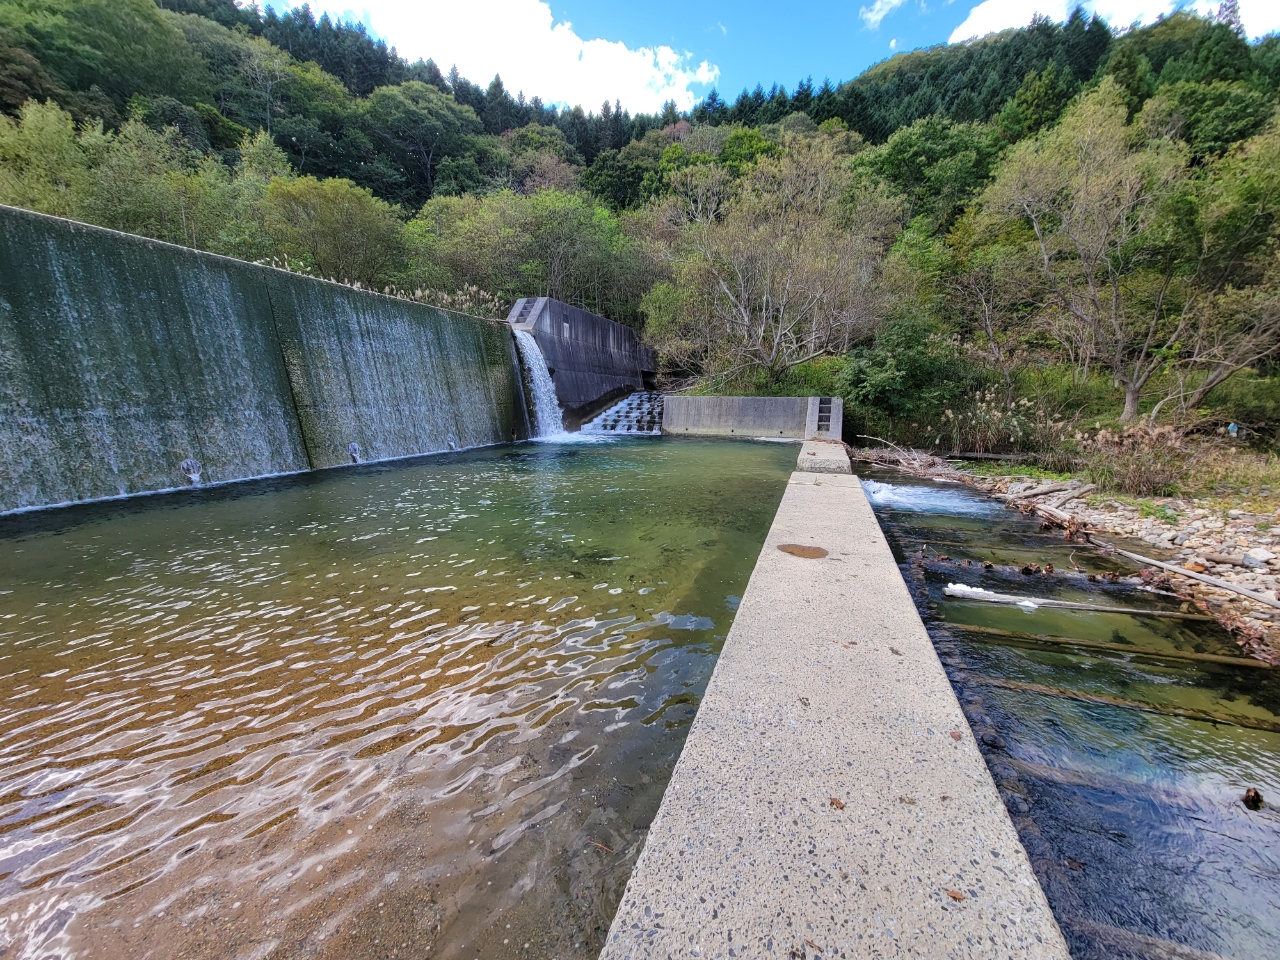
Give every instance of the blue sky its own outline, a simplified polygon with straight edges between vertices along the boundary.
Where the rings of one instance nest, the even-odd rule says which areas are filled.
[[[767,3],[762,0],[642,0],[623,3],[587,0],[310,0],[311,8],[362,23],[411,59],[432,57],[446,72],[456,62],[463,75],[484,86],[498,72],[508,87],[551,102],[597,109],[604,99],[620,99],[631,112],[656,111],[669,97],[685,110],[714,87],[730,101],[745,87],[778,82],[790,89],[802,78],[848,80],[870,65],[899,52],[1027,24],[1036,11],[1060,21],[1066,18],[1075,0],[855,0],[840,2]],[[1175,0],[1086,0],[1084,5],[1117,26],[1150,21],[1182,4]],[[1280,29],[1280,0],[1239,0],[1245,26],[1254,37]],[[1216,10],[1215,0],[1186,0],[1195,9]],[[300,5],[300,0],[274,0],[277,7]]]
[[[901,51],[943,42],[968,14],[970,3],[934,0],[926,5],[914,0],[888,13],[874,28],[859,15],[859,3],[799,2],[788,4],[745,0],[729,4],[712,0],[648,0],[642,3],[569,2],[552,4],[553,13],[572,22],[579,34],[618,39],[633,47],[660,43],[691,52],[698,61],[705,60],[720,67],[719,90],[732,98],[745,87],[778,82],[793,90],[797,81],[811,74],[815,81],[851,79],[869,65],[892,55],[891,40]],[[874,0],[861,6],[872,13]]]

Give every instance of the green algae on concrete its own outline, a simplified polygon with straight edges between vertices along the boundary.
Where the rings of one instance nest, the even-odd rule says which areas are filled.
[[[21,210],[0,206],[0,512],[187,486],[183,461],[198,461],[204,484],[305,470],[362,459],[382,459],[497,443],[527,436],[527,414],[510,330],[503,325],[189,249]]]
[[[362,459],[373,460],[486,445],[526,436],[524,399],[510,330],[504,325],[323,282],[299,282],[296,276],[276,272],[270,279],[270,299],[311,464],[316,468],[350,462],[349,444],[358,443]]]

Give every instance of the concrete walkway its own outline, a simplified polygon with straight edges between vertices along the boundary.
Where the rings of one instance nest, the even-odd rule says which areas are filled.
[[[673,776],[613,923],[602,959],[680,957],[842,957],[1069,958],[1069,953],[856,476],[798,472],[793,474]]]
[[[837,474],[852,474],[850,460],[843,443],[837,440],[806,440],[803,445],[797,461],[797,471],[802,472]]]

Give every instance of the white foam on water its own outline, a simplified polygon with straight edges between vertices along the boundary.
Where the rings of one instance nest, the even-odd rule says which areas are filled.
[[[970,492],[963,486],[941,488],[933,485],[893,484],[863,479],[862,485],[868,499],[876,507],[923,513],[977,516],[991,516],[1004,512],[1002,505]]]

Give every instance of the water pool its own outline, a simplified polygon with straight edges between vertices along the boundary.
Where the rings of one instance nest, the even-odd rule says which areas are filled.
[[[1280,673],[1245,659],[1232,639],[1214,622],[1041,607],[1032,612],[944,595],[952,581],[1018,596],[1047,597],[1167,613],[1181,610],[1177,600],[1086,577],[1133,568],[1039,529],[1039,524],[973,490],[874,471],[864,483],[959,699],[1076,960],[1210,960],[1275,956],[1280,931]],[[1273,804],[1259,811],[1247,811],[1240,798],[1251,785]],[[1052,563],[1057,573],[1024,575],[1019,567]]]
[[[794,446],[728,441],[650,440],[576,444],[532,444],[0,519],[0,956],[51,957],[591,957],[598,951],[794,464]]]

